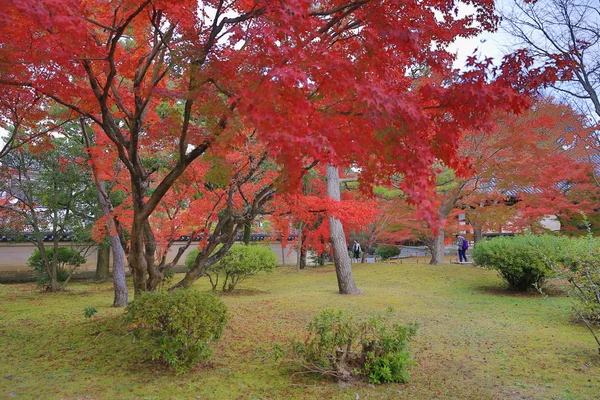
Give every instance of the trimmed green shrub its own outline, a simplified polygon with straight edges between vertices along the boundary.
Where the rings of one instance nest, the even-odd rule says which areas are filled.
[[[227,320],[227,309],[225,304],[211,292],[199,292],[187,289],[179,289],[172,292],[148,292],[136,295],[135,300],[127,305],[125,319],[132,327],[135,336],[150,353],[153,360],[159,360],[165,363],[177,373],[184,373],[199,362],[209,358],[211,354],[209,344],[219,339]]]
[[[478,242],[473,249],[472,256],[475,264],[490,269],[495,269],[506,282],[511,290],[520,291],[526,291],[534,286],[540,286],[545,279],[554,275],[553,271],[550,267],[551,263],[557,261],[565,247],[564,239],[555,236],[547,235],[536,236],[531,235],[510,237],[500,237],[489,240]]]
[[[384,261],[392,257],[397,256],[401,253],[400,249],[396,246],[384,246],[382,247],[378,247],[375,252],[377,256],[381,257]]]
[[[78,251],[68,247],[58,247],[57,281],[61,283],[66,281],[68,279],[70,272],[66,269],[69,267],[73,269],[86,262],[86,258],[81,255]],[[28,260],[28,265],[33,267],[39,285],[43,285],[50,281],[50,277],[46,268],[39,250],[35,249],[32,255]],[[49,247],[46,251],[49,263],[52,263],[54,256],[54,249]]]
[[[207,271],[213,290],[217,289],[220,284],[222,291],[232,291],[242,281],[248,277],[256,274],[259,272],[271,272],[277,264],[277,258],[271,249],[263,246],[255,245],[234,245],[224,256]],[[198,253],[197,249],[188,254],[186,258],[186,265],[189,269]]]
[[[303,342],[296,341],[292,342],[293,361],[307,371],[333,377],[340,381],[349,381],[361,376],[367,377],[369,382],[377,384],[391,382],[407,383],[409,379],[409,368],[414,364],[408,350],[408,341],[416,333],[417,325],[411,324],[404,326],[392,322],[393,310],[389,308],[387,312],[375,315],[367,320],[358,322],[342,311],[324,310],[307,326],[308,336]]]

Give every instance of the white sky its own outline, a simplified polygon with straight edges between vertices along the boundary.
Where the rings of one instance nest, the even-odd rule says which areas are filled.
[[[501,25],[497,32],[491,33],[486,32],[475,38],[459,38],[450,46],[450,50],[457,53],[457,58],[455,62],[454,67],[459,69],[464,67],[467,58],[475,53],[479,59],[490,57],[494,59],[494,65],[498,65],[502,61],[502,57],[510,52],[509,45],[511,44],[512,38],[502,30]],[[510,0],[495,0],[497,9],[506,6]],[[464,6],[461,14],[466,14],[472,12],[472,7]]]

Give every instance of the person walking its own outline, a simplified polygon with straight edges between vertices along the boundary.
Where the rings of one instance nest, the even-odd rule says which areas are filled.
[[[360,257],[361,248],[360,243],[356,240],[355,239],[352,247],[353,261],[354,262],[358,262]]]
[[[466,251],[469,247],[468,240],[466,239],[462,236],[458,234],[456,234],[458,245],[458,250],[459,262],[468,262],[466,255]]]

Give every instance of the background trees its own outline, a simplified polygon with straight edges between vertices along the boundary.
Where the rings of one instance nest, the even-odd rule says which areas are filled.
[[[600,83],[599,67],[600,43],[600,28],[598,24],[598,3],[592,0],[542,0],[534,2],[527,2],[520,0],[511,0],[512,6],[503,12],[506,30],[516,39],[515,46],[522,46],[535,61],[541,64],[541,72],[551,75],[550,86],[568,102],[577,106],[580,113],[587,114],[595,114],[596,118],[600,117],[600,99],[597,94]]]
[[[411,215],[416,211],[400,197],[395,210],[407,213],[401,226],[428,246],[432,253],[432,264],[442,263],[447,231],[460,230],[456,220],[458,213],[464,214],[466,219],[480,237],[482,231],[489,230],[496,231],[504,227],[514,231],[520,231],[526,228],[535,231],[541,231],[540,221],[547,215],[565,216],[577,210],[590,210],[594,206],[590,188],[590,168],[581,157],[583,144],[578,139],[588,134],[583,118],[571,108],[557,103],[552,98],[541,98],[520,115],[499,113],[495,117],[496,123],[487,130],[466,132],[460,140],[459,151],[470,163],[472,175],[462,176],[442,164],[437,175],[437,193],[439,218],[448,224],[436,230],[434,226]]]
[[[598,6],[595,0],[543,0],[532,2],[512,0],[512,7],[505,10],[503,16],[506,31],[515,39],[514,48],[519,48],[537,63],[536,79],[541,78],[547,81],[554,96],[571,105],[587,119],[587,125],[594,133],[580,136],[580,140],[585,143],[586,157],[592,167],[591,171],[595,183],[600,186],[598,180],[600,145],[597,127],[600,120],[600,99],[599,95],[600,81],[600,32]]]
[[[5,156],[2,161],[0,192],[0,221],[5,228],[32,232],[30,239],[36,246],[40,254],[40,265],[49,277],[48,288],[53,291],[60,289],[57,276],[59,257],[48,257],[48,245],[43,239],[51,239],[52,254],[59,254],[59,242],[62,236],[70,235],[72,242],[89,243],[90,231],[96,215],[97,207],[83,160],[83,147],[81,143],[67,136],[55,138],[45,137],[41,143],[25,145]]]

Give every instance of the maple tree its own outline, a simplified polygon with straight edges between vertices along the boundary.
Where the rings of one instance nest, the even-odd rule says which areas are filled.
[[[520,58],[508,58],[500,69],[491,70],[491,61],[470,59],[468,71],[460,74],[451,67],[454,56],[445,49],[457,36],[474,36],[482,30],[494,29],[497,21],[491,0],[469,0],[475,14],[459,18],[455,1],[308,1],[214,0],[208,1],[184,0],[106,1],[3,0],[0,19],[12,28],[0,31],[0,85],[26,91],[63,106],[69,116],[80,115],[103,131],[128,173],[131,214],[128,255],[136,292],[154,289],[163,276],[156,257],[157,242],[150,219],[185,171],[214,147],[226,154],[228,143],[242,143],[251,135],[267,145],[268,156],[284,168],[285,178],[265,189],[265,200],[273,190],[285,190],[299,184],[301,175],[316,161],[342,167],[351,165],[360,168],[364,187],[395,172],[404,173],[403,190],[420,208],[423,217],[433,223],[437,218],[431,199],[435,187],[434,161],[439,160],[463,174],[467,171],[455,148],[463,129],[485,129],[496,106],[518,111],[527,101],[515,90],[523,78]],[[253,217],[257,203],[246,205],[245,215],[217,223],[214,229],[225,229],[219,239],[226,245]],[[418,86],[406,71],[417,65],[426,65],[437,79],[423,79]],[[186,286],[202,274],[202,266],[211,256],[203,261],[181,283]],[[157,151],[163,156],[160,167],[146,161]]]
[[[459,213],[465,214],[466,219],[479,235],[485,230],[497,230],[500,225],[514,231],[526,229],[541,230],[539,223],[547,215],[560,215],[579,210],[589,211],[593,203],[578,194],[589,190],[589,169],[580,156],[582,150],[577,138],[586,134],[584,118],[568,106],[559,104],[549,98],[541,98],[520,115],[500,113],[496,115],[496,125],[490,130],[468,132],[461,137],[460,153],[470,160],[473,176],[461,177],[449,168],[443,168],[437,178],[437,186],[440,219],[448,222],[436,231],[427,223],[413,224],[411,230],[417,236],[429,247],[432,253],[432,265],[443,262],[444,246],[449,241],[446,232],[461,230],[457,218]],[[398,209],[411,207],[399,202]]]
[[[0,159],[1,159],[25,144],[41,140],[45,136],[49,133],[60,130],[60,127],[69,121],[64,121],[60,123],[56,123],[52,118],[48,118],[48,103],[41,95],[37,94],[32,90],[23,90],[10,86],[1,86],[0,91],[0,131],[3,143],[0,149]]]
[[[306,266],[306,256],[309,248],[319,255],[331,252],[335,256],[335,251],[330,240],[331,234],[331,217],[337,220],[346,228],[340,231],[346,241],[348,232],[355,231],[369,223],[378,212],[376,203],[356,190],[342,190],[339,199],[333,199],[327,195],[328,187],[327,166],[319,165],[313,169],[311,174],[305,177],[302,188],[296,192],[279,195],[272,204],[269,218],[273,223],[274,231],[282,232],[283,237],[287,237],[292,226],[297,233],[296,246],[298,253],[298,268],[303,270]],[[341,178],[340,182],[355,181],[356,176]],[[348,249],[344,243],[340,251],[348,255]]]
[[[476,170],[477,189],[467,197],[460,199],[458,205],[462,208],[471,224],[478,230],[500,225],[508,225],[512,230],[521,231],[524,227],[540,230],[539,221],[548,215],[561,215],[578,210],[589,211],[593,204],[579,194],[589,190],[589,165],[582,161],[581,154],[584,149],[578,138],[589,134],[584,118],[570,107],[558,103],[550,98],[542,98],[521,115],[505,115],[498,118],[497,128],[490,134],[475,134],[465,136],[465,151],[470,153]]]

